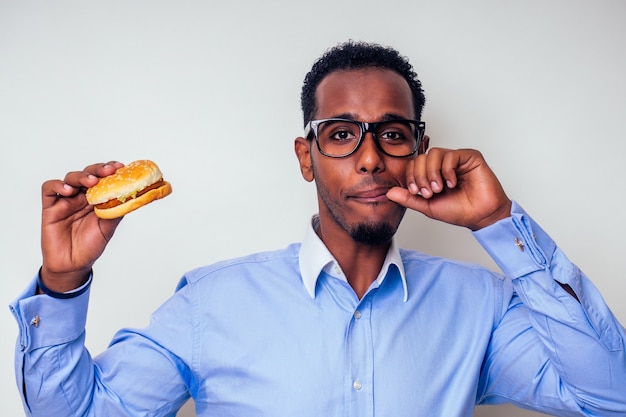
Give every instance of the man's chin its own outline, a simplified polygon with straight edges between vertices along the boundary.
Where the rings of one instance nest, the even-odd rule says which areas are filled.
[[[397,229],[390,224],[385,222],[374,223],[373,221],[368,223],[359,223],[352,227],[350,231],[350,235],[355,242],[370,246],[377,246],[387,244],[393,237]]]

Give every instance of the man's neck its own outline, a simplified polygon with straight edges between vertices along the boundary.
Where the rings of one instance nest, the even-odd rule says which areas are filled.
[[[323,224],[320,220],[319,227],[315,230],[322,241],[339,264],[349,284],[353,289],[360,300],[363,297],[372,283],[378,276],[385,260],[391,243],[390,241],[380,245],[369,245],[357,242],[343,229],[334,225]]]

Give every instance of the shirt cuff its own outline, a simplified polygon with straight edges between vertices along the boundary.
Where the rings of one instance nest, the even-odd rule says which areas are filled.
[[[45,286],[41,278],[41,270],[40,268],[37,278],[37,286],[42,292],[51,297],[61,299],[67,299],[76,297],[84,293],[88,289],[91,284],[93,275],[93,271],[90,271],[89,277],[86,283],[75,289],[65,292],[60,293],[52,290]]]
[[[82,292],[77,296],[65,299],[55,298],[44,294],[36,295],[38,276],[31,280],[27,287],[10,305],[10,309],[16,320],[19,328],[18,343],[18,349],[24,352],[31,351],[38,348],[66,343],[76,339],[84,333],[85,328],[90,290],[91,276],[86,284],[75,291]]]
[[[556,249],[556,244],[549,236],[523,209],[520,205],[513,201],[510,217],[501,220],[489,226],[474,232],[474,236],[505,274],[512,279],[518,278],[531,273],[549,268],[552,257]]]

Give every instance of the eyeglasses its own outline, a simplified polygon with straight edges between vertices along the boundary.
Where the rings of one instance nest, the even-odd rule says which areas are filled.
[[[407,157],[416,153],[425,131],[425,122],[414,120],[400,119],[370,123],[340,118],[330,118],[328,119],[312,120],[306,125],[304,133],[307,139],[313,131],[319,150],[323,155],[336,158],[348,156],[355,152],[362,143],[366,132],[371,132],[378,148],[386,155],[393,157]]]

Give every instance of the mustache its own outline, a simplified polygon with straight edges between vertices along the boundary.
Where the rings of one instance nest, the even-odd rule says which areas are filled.
[[[395,180],[385,179],[373,176],[371,176],[363,179],[362,181],[346,190],[345,192],[349,195],[356,194],[363,191],[378,188],[385,188],[389,189],[397,186],[402,188],[402,184]]]

